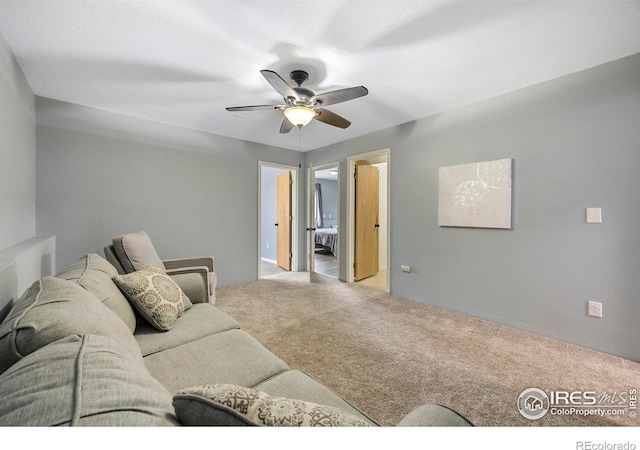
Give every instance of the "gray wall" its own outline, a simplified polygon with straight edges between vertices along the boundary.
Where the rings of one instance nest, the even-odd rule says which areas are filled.
[[[338,215],[338,182],[334,180],[316,179],[316,183],[321,183],[322,201],[323,206],[324,224],[325,228],[335,227],[338,223],[339,216]]]
[[[364,137],[307,153],[305,165],[341,161],[341,171],[346,171],[346,157],[390,146],[391,212],[391,293],[403,296],[640,361],[640,276],[640,241],[637,230],[640,217],[637,181],[640,157],[640,54],[437,116],[374,133]],[[440,228],[437,224],[438,167],[502,158],[514,158],[514,230]],[[586,300],[602,301],[604,316],[601,320],[586,315]],[[585,224],[586,207],[602,207],[603,224]],[[346,201],[341,202],[341,227],[346,228]],[[400,264],[412,265],[412,273],[401,273]],[[346,177],[342,177],[341,192],[346,193]]]
[[[34,281],[42,276],[54,274],[55,237],[35,237],[36,225],[36,148],[35,97],[15,58],[0,35],[0,322],[12,305]]]
[[[148,231],[161,258],[203,255],[214,255],[220,286],[257,279],[258,246],[257,242],[258,164],[260,160],[296,166],[304,159],[300,153],[159,124],[48,99],[37,98],[37,232],[43,234],[55,234],[57,238],[57,266],[60,270],[88,252],[103,254],[103,248],[116,235],[133,231]]]
[[[0,250],[35,236],[35,157],[36,153],[35,138],[35,98],[17,62],[0,35],[0,200]]]

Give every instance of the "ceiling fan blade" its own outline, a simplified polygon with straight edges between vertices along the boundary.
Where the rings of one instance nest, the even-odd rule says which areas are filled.
[[[290,85],[275,72],[270,70],[261,70],[260,72],[276,91],[285,98],[291,98],[298,102],[299,96]]]
[[[317,115],[316,113],[315,119],[330,125],[345,129],[350,126],[351,122],[339,115],[331,111],[321,108],[316,109]]]
[[[311,98],[311,102],[318,102],[324,106],[335,104],[343,102],[368,95],[368,89],[363,86],[359,86],[357,87],[347,88],[328,92],[316,95]]]
[[[281,134],[285,134],[289,132],[295,126],[285,117],[283,120],[283,121],[280,128],[280,132]]]
[[[246,106],[228,107],[224,108],[228,111],[250,111],[273,110],[280,110],[285,109],[285,105],[256,105],[252,106]]]

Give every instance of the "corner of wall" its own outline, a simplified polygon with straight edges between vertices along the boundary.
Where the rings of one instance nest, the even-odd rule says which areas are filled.
[[[45,276],[52,276],[56,274],[55,260],[56,236],[37,236],[0,251],[0,318],[2,313],[7,313],[12,304],[17,301],[24,292],[37,280]]]

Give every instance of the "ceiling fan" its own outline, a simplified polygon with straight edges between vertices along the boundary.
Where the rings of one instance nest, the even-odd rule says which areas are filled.
[[[369,91],[363,86],[353,87],[316,94],[309,89],[302,87],[303,83],[308,80],[308,73],[303,70],[295,70],[290,73],[291,80],[298,85],[293,87],[274,71],[270,70],[261,70],[260,72],[271,85],[283,98],[284,104],[226,107],[226,111],[250,111],[273,110],[283,111],[285,117],[280,128],[280,133],[287,133],[295,126],[301,128],[314,119],[324,123],[344,129],[350,126],[351,122],[338,114],[324,108],[326,106],[352,100],[367,95]]]

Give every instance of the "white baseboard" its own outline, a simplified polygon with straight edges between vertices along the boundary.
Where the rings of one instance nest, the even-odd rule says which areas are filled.
[[[261,257],[261,261],[267,262],[268,263],[277,264],[277,261],[276,260],[272,260],[267,258]]]

